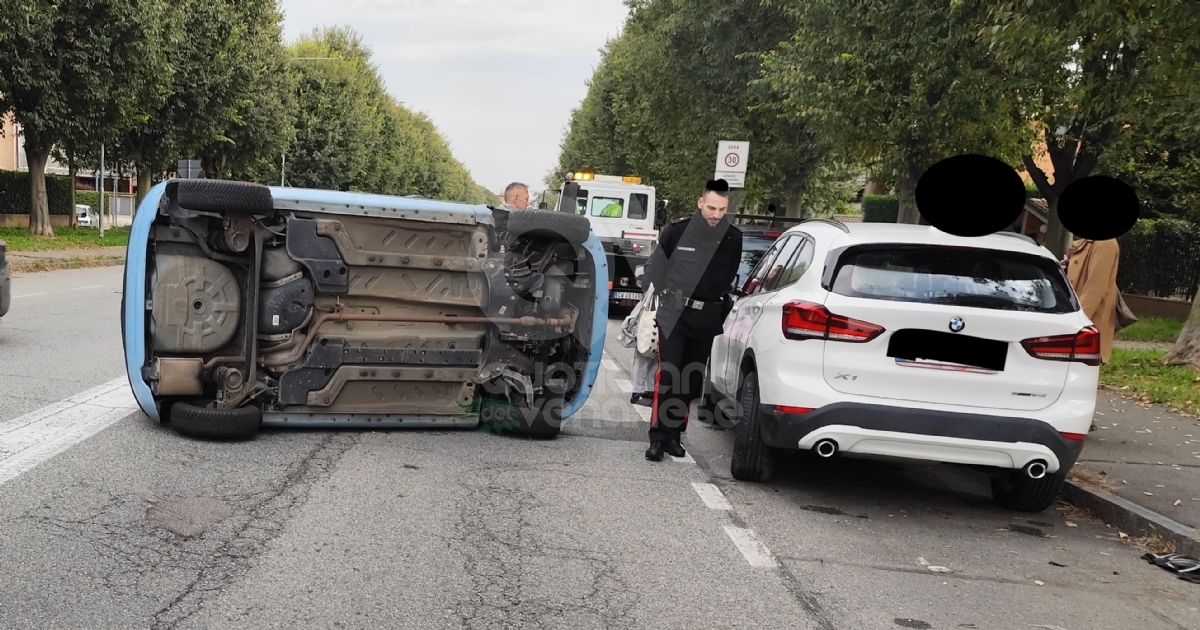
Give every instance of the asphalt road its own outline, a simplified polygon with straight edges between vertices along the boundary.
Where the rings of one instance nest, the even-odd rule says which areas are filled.
[[[1200,589],[1138,559],[1140,552],[1109,528],[1052,509],[1036,516],[1005,512],[991,503],[983,476],[952,467],[790,457],[771,484],[742,484],[727,475],[731,434],[692,426],[684,440],[690,456],[651,464],[644,460],[646,422],[627,399],[629,352],[611,342],[598,390],[556,441],[542,442],[470,431],[328,431],[266,430],[251,442],[221,443],[188,440],[134,412],[0,486],[0,628],[643,628],[975,628],[1154,629],[1200,628]],[[0,324],[0,410],[0,438],[24,414],[122,376],[116,294],[83,286],[120,282],[115,270],[80,270],[19,279],[13,294],[47,293],[14,301],[13,313]],[[108,330],[111,338],[84,352],[78,346],[91,330]]]

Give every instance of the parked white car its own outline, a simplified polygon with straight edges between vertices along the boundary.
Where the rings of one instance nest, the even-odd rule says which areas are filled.
[[[85,204],[77,204],[75,207],[77,221],[77,225],[81,227],[93,227],[98,226],[97,217],[90,206]]]
[[[1094,413],[1099,367],[1099,338],[1053,254],[1026,237],[1006,232],[977,238],[957,237],[926,226],[808,221],[789,230],[768,251],[751,274],[712,349],[704,401],[710,411],[718,407],[737,411],[732,473],[739,480],[764,481],[770,478],[775,449],[811,450],[823,458],[841,454],[967,464],[991,473],[994,499],[1005,508],[1035,512],[1050,506],[1082,449]]]

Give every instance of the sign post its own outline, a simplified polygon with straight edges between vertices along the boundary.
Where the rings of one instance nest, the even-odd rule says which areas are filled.
[[[749,142],[741,141],[719,141],[714,179],[725,179],[731,188],[744,188],[748,162]]]

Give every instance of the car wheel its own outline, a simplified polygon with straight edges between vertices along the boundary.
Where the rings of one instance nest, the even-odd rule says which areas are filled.
[[[486,433],[511,433],[525,435],[535,439],[553,439],[561,432],[561,420],[556,409],[550,409],[548,405],[544,405],[535,413],[506,401],[484,398],[479,411],[480,428]]]
[[[274,202],[269,188],[259,184],[244,182],[217,180],[197,180],[178,181],[176,196],[178,205],[183,208],[194,210],[257,216],[269,214],[274,211]]]
[[[259,429],[261,422],[261,411],[256,407],[250,406],[228,409],[217,409],[184,402],[176,402],[169,407],[170,424],[181,434],[193,437],[219,439],[243,439],[253,437]]]
[[[997,504],[1006,509],[1017,511],[1036,513],[1044,510],[1052,505],[1056,499],[1066,478],[1066,471],[1061,471],[1057,473],[1049,474],[1039,479],[1032,479],[1022,472],[1014,471],[994,474],[991,479],[991,485],[993,497]]]
[[[520,210],[509,214],[507,228],[509,233],[514,237],[531,236],[549,238],[561,238],[574,245],[580,245],[588,240],[590,233],[590,222],[587,217],[559,212]]]
[[[713,430],[723,431],[733,427],[734,422],[722,404],[718,403],[710,379],[711,365],[707,365],[704,377],[704,388],[698,401],[700,416],[700,421],[702,425]]]
[[[768,482],[773,474],[773,452],[764,442],[762,437],[757,374],[751,371],[744,377],[740,393],[741,421],[735,425],[735,437],[731,465],[731,473],[734,478],[742,481],[757,482]]]

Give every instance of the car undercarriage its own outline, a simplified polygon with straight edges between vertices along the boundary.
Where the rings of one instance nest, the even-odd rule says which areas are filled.
[[[159,415],[185,434],[212,437],[246,437],[262,423],[304,426],[486,426],[548,437],[557,434],[564,412],[588,387],[589,364],[600,360],[593,354],[598,291],[608,288],[604,262],[590,251],[588,220],[563,213],[495,210],[486,207],[321,191],[285,192],[242,182],[184,180],[167,183],[143,242],[129,245],[146,248],[144,271],[146,295],[143,362],[135,367],[153,395]]]

